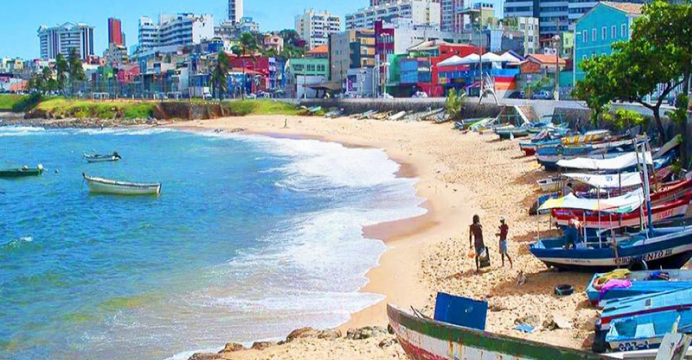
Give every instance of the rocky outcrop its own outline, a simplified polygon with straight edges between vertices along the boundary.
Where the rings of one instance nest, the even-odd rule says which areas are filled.
[[[188,360],[219,360],[223,359],[222,355],[210,353],[196,353],[191,356]]]
[[[373,327],[367,326],[369,327],[365,327],[357,329],[349,329],[347,332],[346,339],[354,340],[358,340],[367,339],[381,335],[385,335],[389,333],[385,328],[378,326],[371,326]]]
[[[337,329],[317,330],[313,328],[309,327],[304,328],[296,329],[289,334],[286,339],[286,342],[290,342],[296,339],[307,338],[314,338],[332,340],[340,338],[342,336],[342,332]]]
[[[227,343],[224,348],[218,353],[220,354],[229,353],[246,350],[246,348],[241,344],[230,342],[232,343]]]
[[[264,341],[260,341],[258,342],[254,342],[251,348],[251,349],[256,350],[263,350],[272,346],[274,346],[278,344],[276,342]]]

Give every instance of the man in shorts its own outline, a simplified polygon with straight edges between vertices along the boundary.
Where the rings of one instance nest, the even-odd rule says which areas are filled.
[[[500,219],[499,233],[496,234],[496,236],[499,236],[499,250],[501,255],[502,261],[502,268],[505,264],[505,255],[510,263],[510,268],[514,267],[513,266],[512,259],[508,254],[507,239],[509,228],[506,223],[506,219],[503,215]]]

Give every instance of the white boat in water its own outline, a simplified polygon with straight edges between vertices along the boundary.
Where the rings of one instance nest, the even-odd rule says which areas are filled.
[[[85,174],[83,174],[84,179],[86,180],[91,193],[121,195],[156,195],[160,194],[162,183],[152,184],[125,182],[89,176]]]
[[[122,159],[118,152],[114,152],[114,153],[108,155],[90,154],[83,154],[84,158],[86,159],[88,163],[113,162],[114,162],[118,161]]]

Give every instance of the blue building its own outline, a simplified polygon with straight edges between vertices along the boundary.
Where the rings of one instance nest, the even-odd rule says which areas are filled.
[[[619,41],[626,41],[630,39],[633,22],[636,18],[642,16],[642,4],[623,2],[599,2],[599,3],[576,22],[574,45],[575,49],[574,60],[574,76],[575,82],[584,79],[585,75],[580,65],[585,59],[601,55],[609,55],[612,51],[612,44]]]

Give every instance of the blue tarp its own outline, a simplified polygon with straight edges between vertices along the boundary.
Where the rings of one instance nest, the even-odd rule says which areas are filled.
[[[485,329],[488,306],[487,302],[484,302],[462,297],[455,296],[440,292],[438,292],[436,302],[434,320],[451,324],[484,331]]]

